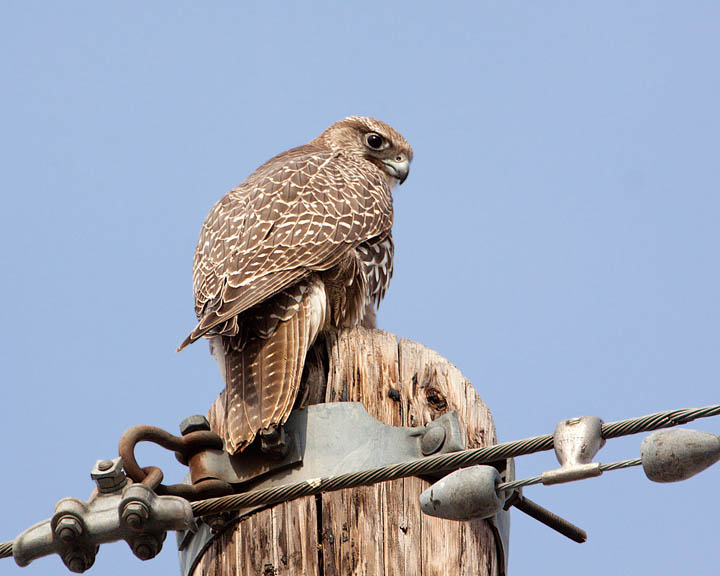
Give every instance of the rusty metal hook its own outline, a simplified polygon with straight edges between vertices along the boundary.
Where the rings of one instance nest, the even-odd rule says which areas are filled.
[[[223,441],[216,433],[205,430],[191,432],[181,437],[175,436],[164,430],[154,426],[143,425],[130,428],[123,433],[119,442],[119,454],[122,459],[125,472],[133,481],[145,484],[151,488],[159,495],[181,496],[189,501],[228,494],[235,492],[230,484],[216,478],[203,478],[191,485],[185,484],[162,485],[163,473],[161,469],[153,466],[140,467],[135,457],[134,450],[137,444],[144,441],[151,442],[174,452],[180,456],[179,460],[188,463],[193,455],[207,449],[223,449]]]

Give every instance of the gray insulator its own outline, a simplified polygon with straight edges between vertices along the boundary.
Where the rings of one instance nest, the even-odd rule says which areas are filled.
[[[501,482],[500,474],[493,466],[477,465],[467,468],[458,470],[443,478],[420,494],[420,504],[424,513],[433,516],[453,520],[464,521],[476,518],[488,518],[498,513],[503,507],[505,499],[496,492],[496,485]]]
[[[673,482],[685,480],[704,470],[720,460],[720,436],[704,432],[685,429],[655,431],[643,440],[641,448],[642,463],[646,476],[654,482]]]

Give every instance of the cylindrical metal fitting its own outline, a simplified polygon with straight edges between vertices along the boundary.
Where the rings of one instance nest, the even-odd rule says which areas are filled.
[[[499,472],[492,466],[479,465],[458,470],[443,478],[420,494],[420,504],[423,512],[431,516],[454,520],[464,521],[476,518],[487,518],[495,515],[502,509],[506,499],[503,494],[498,494],[496,486],[501,480]]]
[[[642,464],[646,475],[651,481],[664,483],[681,481],[691,477],[720,461],[720,436],[700,431],[685,429],[673,429],[656,431],[645,438],[642,443],[641,450]]]

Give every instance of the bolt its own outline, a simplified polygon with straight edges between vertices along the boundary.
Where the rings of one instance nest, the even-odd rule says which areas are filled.
[[[129,528],[136,531],[140,531],[149,517],[149,511],[147,507],[144,503],[137,501],[131,501],[126,504],[122,513],[122,519]]]
[[[61,529],[57,531],[59,537],[62,542],[69,543],[74,540],[76,536],[75,532],[71,529],[66,527]]]
[[[186,418],[180,423],[180,431],[183,436],[196,431],[207,431],[211,429],[208,421],[203,415],[194,415]]]
[[[84,559],[80,556],[71,556],[67,564],[70,571],[76,573],[81,573],[85,571],[85,563]]]
[[[82,534],[82,525],[78,519],[71,515],[67,514],[60,517],[56,523],[55,534],[62,542],[69,543],[73,541]]]
[[[153,558],[152,551],[149,545],[143,543],[136,545],[135,550],[135,555],[142,560],[148,560]]]
[[[118,458],[114,460],[107,459],[97,461],[91,473],[91,477],[96,483],[99,491],[103,493],[109,493],[117,491],[125,485],[127,480],[122,470],[122,460]]]
[[[216,515],[206,516],[203,519],[213,532],[219,532],[227,523],[229,519],[226,514],[220,514]]]
[[[94,555],[91,555],[81,550],[76,549],[63,556],[63,561],[69,570],[74,573],[82,573],[89,569],[94,564]]]
[[[436,425],[427,429],[422,438],[421,445],[422,454],[426,456],[436,453],[443,445],[445,440],[446,434],[444,427],[440,425]]]
[[[132,546],[133,552],[140,560],[148,560],[154,558],[159,552],[161,548],[161,543],[157,538],[149,534],[143,534],[136,540],[134,542]]]

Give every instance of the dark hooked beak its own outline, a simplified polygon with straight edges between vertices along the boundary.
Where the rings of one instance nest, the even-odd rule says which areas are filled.
[[[388,173],[399,181],[401,185],[407,178],[409,174],[410,162],[407,160],[403,159],[401,160],[384,160],[383,163],[386,167]]]

